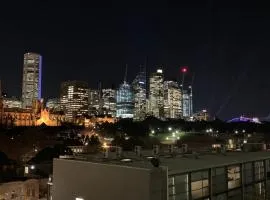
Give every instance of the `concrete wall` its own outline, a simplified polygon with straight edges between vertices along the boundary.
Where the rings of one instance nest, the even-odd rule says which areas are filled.
[[[151,169],[142,169],[122,166],[105,164],[100,164],[81,161],[68,160],[54,159],[53,178],[53,200],[75,200],[77,196],[87,200],[91,199],[100,200],[107,200],[111,199],[120,200],[150,200],[153,190],[150,183],[154,180],[151,176],[158,172],[152,173]],[[160,176],[160,180],[156,175],[155,181],[159,181],[163,181],[164,176]],[[164,200],[161,198],[156,198],[156,200]],[[161,171],[162,174],[165,171]]]

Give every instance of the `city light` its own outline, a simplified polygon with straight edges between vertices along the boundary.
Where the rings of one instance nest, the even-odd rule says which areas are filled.
[[[31,165],[30,169],[33,170],[35,169],[35,166],[33,165]]]
[[[172,131],[172,128],[170,127],[167,128],[169,129],[167,130]]]
[[[187,68],[185,67],[184,66],[181,70],[182,73],[186,73],[187,72]]]
[[[162,69],[158,69],[157,72],[158,73],[163,73],[163,70]]]
[[[105,149],[109,147],[105,141],[102,146],[104,149],[105,147]]]
[[[150,132],[153,134],[155,134],[155,131],[153,130]]]

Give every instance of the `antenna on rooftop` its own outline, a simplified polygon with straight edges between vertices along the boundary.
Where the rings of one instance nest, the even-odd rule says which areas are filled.
[[[128,82],[127,81],[127,74],[128,68],[128,64],[126,64],[125,72],[124,79],[124,83]]]

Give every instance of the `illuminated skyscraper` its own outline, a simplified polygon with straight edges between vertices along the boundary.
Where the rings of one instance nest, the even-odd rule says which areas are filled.
[[[177,119],[181,117],[182,115],[182,99],[181,90],[179,87],[178,83],[174,81],[164,81],[164,112],[165,118]]]
[[[78,81],[66,81],[68,82],[63,82],[61,85],[60,99],[61,109],[64,111],[66,116],[69,121],[73,121],[76,117],[80,117],[84,114],[88,114],[88,85],[86,82]]]
[[[149,114],[155,117],[159,118],[163,118],[164,116],[164,97],[163,78],[164,80],[163,74],[163,70],[159,68],[160,69],[157,69],[156,73],[152,73],[150,77],[150,82],[149,101]]]
[[[100,90],[94,89],[89,89],[88,92],[89,111],[89,115],[94,116],[102,114],[100,112],[100,107],[102,103],[101,100],[102,100],[101,97]]]
[[[124,83],[120,85],[119,89],[117,91],[116,108],[116,117],[121,118],[133,118],[134,116],[134,108],[133,95],[131,86],[124,81]]]
[[[23,76],[22,89],[22,107],[25,108],[31,108],[34,101],[42,99],[41,98],[41,89],[42,69],[42,56],[38,54],[34,53],[25,53],[24,56]]]
[[[192,94],[192,89],[190,86],[188,90],[183,90],[183,117],[191,117],[193,113],[193,109]]]
[[[105,115],[109,115],[113,117],[117,116],[116,115],[116,91],[113,89],[102,89],[102,93],[103,113]]]
[[[134,80],[132,84],[134,96],[134,120],[139,121],[144,120],[146,115],[146,73],[144,69],[141,69],[139,73]]]

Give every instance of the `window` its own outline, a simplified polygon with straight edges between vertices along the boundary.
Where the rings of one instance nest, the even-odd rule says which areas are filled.
[[[189,196],[189,194],[188,189],[189,191],[188,184],[188,174],[184,174],[182,175],[178,175],[169,177],[168,181],[169,187],[168,186],[169,192],[169,199],[171,200],[175,200],[179,199],[183,200],[187,200]]]
[[[263,161],[257,161],[259,162],[255,162],[254,167],[255,177],[255,181],[263,180],[265,176],[264,175],[264,165]]]
[[[197,172],[191,173],[191,184],[192,198],[195,199],[196,199],[208,196],[209,194],[209,184],[208,171],[199,171],[201,172]]]
[[[240,166],[229,166],[227,170],[228,184],[228,189],[232,189],[240,186],[241,185],[240,172]]]
[[[76,197],[75,200],[84,200],[84,199],[80,197]]]
[[[245,163],[244,166],[244,176],[245,184],[249,184],[253,182],[253,167],[251,162],[249,163]]]
[[[224,192],[228,189],[227,188],[226,184],[227,180],[226,175],[227,177],[226,171],[224,167],[219,167],[221,168],[216,168],[212,169],[212,182],[213,192],[214,194]]]

